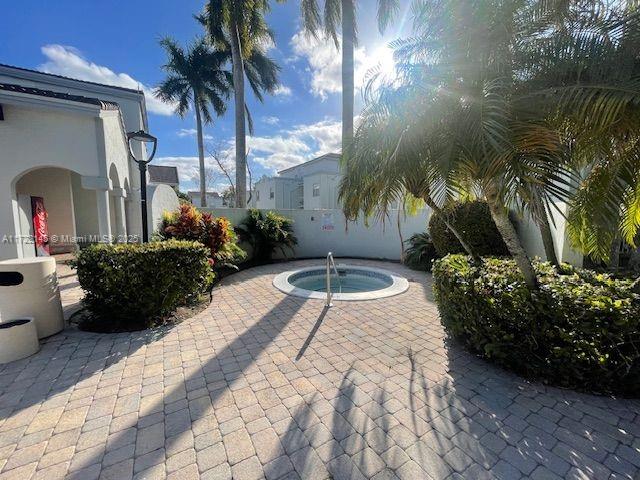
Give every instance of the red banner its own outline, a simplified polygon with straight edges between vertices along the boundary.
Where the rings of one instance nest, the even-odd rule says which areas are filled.
[[[47,213],[44,205],[44,201],[42,197],[31,197],[32,215],[36,253],[37,256],[50,256],[49,240],[47,220]]]

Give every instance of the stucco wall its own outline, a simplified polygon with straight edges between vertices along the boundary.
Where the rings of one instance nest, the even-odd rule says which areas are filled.
[[[176,210],[179,206],[179,200],[174,190],[167,185],[161,184],[157,185],[147,186],[148,223],[148,228],[150,234],[156,230],[162,218],[163,212]]]
[[[110,179],[111,183],[111,187],[120,187],[129,182],[130,175],[129,156],[127,149],[126,142],[118,113],[110,111],[101,113],[101,127],[103,128],[105,155],[107,159],[107,175]]]
[[[98,235],[99,233],[97,214],[96,193],[94,190],[89,190],[81,188],[81,180],[79,175],[71,174],[71,181],[74,203],[76,226],[76,231],[78,236],[87,237]]]
[[[324,257],[331,250],[337,258],[349,256],[399,260],[401,255],[401,246],[395,216],[391,217],[384,226],[381,222],[371,221],[369,227],[362,222],[350,223],[345,231],[345,218],[341,210],[328,210],[322,211],[297,209],[299,210],[276,210],[281,214],[294,220],[294,231],[299,243],[295,250],[295,257],[299,258],[310,257]],[[412,234],[425,231],[431,210],[422,210],[415,216],[408,217],[402,221],[401,228],[404,240],[408,239]],[[229,218],[233,224],[238,224],[246,215],[246,210],[242,209],[205,209],[213,212],[217,216],[223,216]],[[333,216],[333,230],[322,229],[326,214]]]
[[[340,178],[340,174],[332,174],[320,172],[315,174],[304,177],[304,208],[308,210],[313,209],[336,209],[338,206],[337,195]],[[320,193],[318,197],[313,197],[313,184],[318,184],[320,188]]]
[[[363,222],[349,223],[345,231],[345,218],[341,210],[294,210],[276,209],[277,212],[294,220],[294,232],[299,241],[294,256],[298,258],[309,257],[323,257],[331,250],[335,256],[350,256],[399,260],[401,252],[395,213],[384,223],[371,221],[367,227]],[[534,223],[525,219],[518,222],[518,231],[529,256],[545,257],[539,232]],[[582,256],[570,248],[568,241],[564,237],[564,223],[557,219],[554,233],[556,248],[561,260],[578,266],[582,265]],[[430,209],[423,209],[414,216],[410,216],[402,220],[401,225],[402,236],[405,241],[415,233],[424,232],[427,228],[430,213]],[[239,224],[246,216],[246,209],[226,208],[224,209],[204,209],[216,215],[229,218],[233,224]],[[325,215],[332,215],[334,230],[323,229]]]
[[[96,118],[88,115],[10,105],[4,104],[3,108],[5,120],[0,123],[0,206],[0,235],[5,240],[5,235],[12,237],[20,233],[16,220],[19,216],[15,185],[21,175],[35,168],[46,167],[57,167],[69,169],[83,175],[94,176],[99,175],[98,160],[98,151],[96,147]],[[20,254],[14,240],[0,242],[0,258],[12,258]]]

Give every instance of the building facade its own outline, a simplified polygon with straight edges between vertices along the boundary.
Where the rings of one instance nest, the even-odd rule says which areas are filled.
[[[333,209],[338,208],[338,190],[341,177],[339,164],[340,154],[330,153],[313,159],[307,162],[279,171],[277,177],[264,177],[255,184],[255,198],[251,203],[255,208],[272,209]]]
[[[36,256],[35,238],[48,243],[38,251],[52,254],[73,251],[83,242],[120,241],[139,237],[142,229],[140,206],[140,188],[138,167],[129,155],[126,132],[148,129],[144,93],[134,90],[92,83],[10,66],[0,65],[0,206],[0,259]],[[164,209],[178,204],[177,197],[171,186],[160,184],[150,185],[147,192],[149,208],[149,224],[151,232]],[[132,146],[135,155],[140,158],[146,155],[144,145],[136,142]]]

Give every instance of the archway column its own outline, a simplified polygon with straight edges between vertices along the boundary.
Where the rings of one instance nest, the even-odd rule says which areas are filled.
[[[115,214],[115,234],[119,237],[117,241],[122,243],[127,242],[126,212],[125,204],[126,192],[123,188],[117,187],[110,192],[114,200]]]
[[[97,211],[98,233],[100,237],[100,242],[110,243],[112,238],[112,232],[110,216],[109,193],[109,182],[108,178],[100,177],[81,176],[81,180],[82,188],[90,190],[95,190]]]

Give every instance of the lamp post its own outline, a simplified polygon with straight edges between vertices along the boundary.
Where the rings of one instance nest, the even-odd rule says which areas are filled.
[[[146,192],[146,180],[147,164],[151,162],[156,152],[157,144],[157,138],[140,129],[139,131],[127,133],[129,152],[134,161],[138,164],[140,175],[141,197],[142,227],[142,242],[144,243],[148,242],[148,232]],[[132,141],[135,141],[143,143],[150,143],[153,145],[151,153],[146,160],[136,158],[133,152],[132,145]]]

